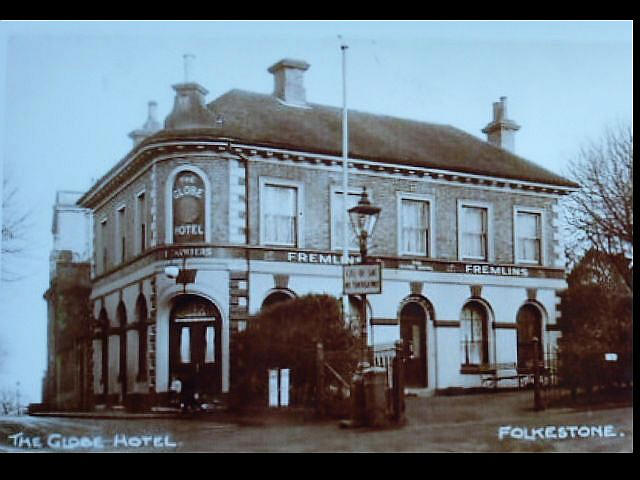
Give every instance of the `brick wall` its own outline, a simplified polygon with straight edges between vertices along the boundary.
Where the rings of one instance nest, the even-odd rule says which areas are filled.
[[[102,249],[100,244],[101,222],[106,217],[108,226],[107,237],[108,260],[109,270],[120,263],[119,253],[120,239],[116,239],[116,223],[117,209],[124,204],[126,208],[126,222],[124,228],[126,240],[125,245],[126,261],[135,257],[138,251],[138,226],[135,213],[138,192],[145,190],[145,219],[147,227],[147,248],[153,247],[152,236],[158,245],[165,243],[166,233],[166,199],[167,177],[179,166],[194,166],[205,172],[210,185],[211,205],[209,223],[211,227],[211,237],[214,242],[229,242],[229,163],[226,158],[218,157],[195,156],[186,158],[179,157],[160,162],[155,169],[155,183],[150,168],[146,170],[133,182],[125,187],[94,212],[94,250],[97,267],[96,274],[104,273],[102,266]],[[155,218],[151,217],[155,212]]]
[[[102,227],[101,223],[103,219],[107,218],[107,233],[108,269],[112,268],[120,263],[119,253],[119,245],[120,239],[116,239],[116,221],[117,209],[124,204],[126,209],[125,223],[122,227],[126,237],[125,248],[126,260],[133,258],[137,255],[138,244],[136,217],[135,212],[136,208],[137,194],[145,190],[145,222],[147,226],[147,249],[150,245],[151,225],[151,171],[147,170],[134,181],[120,191],[111,199],[94,211],[93,233],[95,270],[96,275],[102,274],[105,270],[102,265],[102,248],[101,243]]]
[[[209,223],[211,227],[211,238],[213,242],[227,242],[229,238],[228,218],[229,200],[229,163],[227,159],[221,156],[202,156],[177,157],[160,163],[156,166],[157,175],[157,212],[158,244],[163,244],[167,235],[166,228],[166,199],[167,177],[179,166],[194,166],[203,171],[206,175],[210,186],[211,204]],[[167,188],[173,188],[170,184]]]
[[[546,265],[553,265],[557,254],[554,244],[554,230],[552,209],[557,200],[553,198],[506,191],[500,191],[398,178],[377,177],[352,172],[349,178],[349,188],[360,189],[366,185],[372,203],[382,208],[370,250],[371,255],[398,255],[397,192],[430,195],[435,201],[435,238],[437,259],[457,260],[457,200],[480,201],[491,205],[493,212],[493,221],[492,225],[495,262],[500,263],[514,263],[513,240],[513,219],[514,205],[544,209],[544,256]],[[301,167],[293,165],[258,162],[252,162],[249,169],[250,227],[250,244],[259,244],[259,177],[264,176],[293,180],[304,184],[304,206],[305,228],[304,248],[312,249],[329,249],[331,244],[331,230],[330,193],[332,185],[342,188],[342,173]]]
[[[330,198],[332,186],[342,188],[342,172],[325,168],[302,167],[292,162],[250,160],[248,178],[244,177],[244,164],[226,154],[215,154],[173,158],[156,164],[155,219],[157,244],[166,243],[166,201],[169,175],[181,166],[195,166],[205,174],[209,183],[211,203],[210,214],[211,241],[215,243],[243,243],[244,208],[243,201],[247,195],[250,201],[248,239],[250,245],[258,245],[260,241],[259,178],[266,177],[290,180],[304,184],[303,231],[303,248],[326,250],[331,248],[331,221]],[[365,185],[373,203],[382,208],[370,250],[373,255],[398,255],[398,225],[397,212],[398,192],[429,195],[435,201],[434,220],[436,259],[457,260],[457,216],[459,200],[480,201],[492,207],[493,259],[496,263],[513,263],[513,221],[514,205],[532,207],[544,210],[544,264],[550,266],[563,266],[558,241],[559,236],[557,199],[518,191],[483,188],[427,180],[400,178],[352,172],[349,178],[349,187],[360,190]],[[135,255],[136,228],[135,215],[136,196],[143,188],[146,192],[147,245],[151,247],[154,182],[149,168],[137,179],[96,211],[94,226],[96,240],[100,237],[101,221],[105,216],[108,220],[108,245],[110,266],[118,263],[119,240],[115,238],[117,207],[126,204],[126,250],[128,260]],[[102,254],[97,240],[96,257],[100,266]]]

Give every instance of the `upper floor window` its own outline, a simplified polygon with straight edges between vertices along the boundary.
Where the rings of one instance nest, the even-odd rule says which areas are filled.
[[[269,179],[262,177],[260,181],[260,243],[265,244],[300,247],[302,227],[301,223],[302,213],[302,184],[286,180],[276,179]]]
[[[146,215],[146,201],[145,192],[143,191],[136,196],[136,210],[137,252],[135,253],[141,253],[145,251],[147,242]]]
[[[126,207],[122,206],[117,210],[116,223],[116,236],[117,246],[119,253],[119,260],[121,263],[125,261],[126,257]]]
[[[411,255],[433,257],[432,226],[431,214],[432,210],[433,200],[429,197],[403,193],[399,193],[399,200],[398,225],[399,251],[400,255]]]
[[[458,227],[459,256],[461,260],[467,259],[488,261],[490,257],[490,246],[489,224],[490,210],[487,205],[470,202],[459,202],[458,219],[459,222]]]
[[[343,236],[345,210],[344,203],[344,195],[342,189],[338,189],[334,187],[331,190],[331,246],[331,250],[342,250],[344,245],[344,240]],[[347,220],[348,249],[358,251],[359,249],[359,244],[349,220]],[[347,210],[357,205],[361,195],[361,191],[349,190],[347,196]]]
[[[542,264],[542,212],[538,210],[515,208],[515,229],[514,233],[515,239],[515,262],[522,263]]]

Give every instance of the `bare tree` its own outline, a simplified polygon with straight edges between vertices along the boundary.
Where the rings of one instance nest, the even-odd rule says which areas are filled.
[[[1,277],[2,281],[17,281],[24,277],[18,264],[19,260],[29,255],[29,246],[28,235],[30,228],[31,211],[22,207],[17,198],[18,191],[17,187],[11,185],[9,178],[5,175],[3,178],[2,201],[2,223],[1,260]]]
[[[8,415],[12,414],[16,407],[16,391],[8,387],[0,387],[0,415]]]
[[[605,253],[612,265],[626,281],[628,287],[632,288],[629,271],[632,267],[633,251],[633,134],[631,125],[619,125],[608,129],[598,141],[590,143],[582,148],[576,158],[570,162],[570,177],[580,185],[580,190],[571,195],[567,204],[567,222],[573,233],[573,241],[570,247],[574,254],[591,249]]]

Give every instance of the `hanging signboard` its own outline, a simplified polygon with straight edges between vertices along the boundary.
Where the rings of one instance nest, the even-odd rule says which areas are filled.
[[[343,269],[343,291],[345,295],[379,294],[382,292],[382,269],[381,264],[344,265]]]

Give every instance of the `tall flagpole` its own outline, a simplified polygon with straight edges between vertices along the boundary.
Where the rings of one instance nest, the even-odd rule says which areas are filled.
[[[348,233],[349,223],[347,198],[348,198],[348,122],[347,104],[346,83],[346,51],[348,47],[345,43],[341,36],[339,36],[341,41],[342,59],[342,79],[343,95],[342,118],[342,152],[343,174],[343,186],[342,190],[343,194],[343,250],[342,261],[343,265],[347,265],[349,258],[349,237]],[[348,318],[349,310],[349,301],[348,297],[345,293],[343,296],[343,312],[345,320]]]

